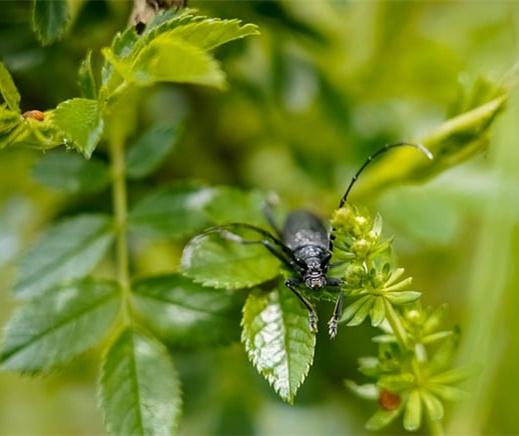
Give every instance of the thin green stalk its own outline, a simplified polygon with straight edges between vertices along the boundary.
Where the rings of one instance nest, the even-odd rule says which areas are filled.
[[[392,329],[398,344],[400,348],[404,352],[409,350],[406,332],[399,318],[397,313],[390,302],[384,298],[385,311],[386,317]]]
[[[126,230],[127,224],[127,196],[125,174],[124,143],[122,135],[119,134],[115,128],[110,141],[109,148],[111,162],[112,182],[112,200],[115,224],[116,244],[116,277],[121,287],[122,292],[123,308],[122,314],[124,324],[128,325],[131,324],[130,291],[130,283],[129,266],[127,232]]]

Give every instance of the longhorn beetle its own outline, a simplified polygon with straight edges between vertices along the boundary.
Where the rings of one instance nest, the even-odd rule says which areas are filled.
[[[269,210],[265,208],[264,212],[269,223],[275,232],[276,236],[261,228],[252,225],[241,223],[234,223],[209,229],[208,231],[218,231],[224,238],[243,244],[262,244],[292,272],[293,276],[285,280],[285,286],[295,294],[308,310],[310,327],[311,331],[315,333],[317,329],[317,317],[313,304],[297,289],[301,284],[313,291],[320,291],[324,286],[339,287],[344,282],[340,279],[328,277],[328,272],[333,250],[333,230],[329,232],[321,219],[314,214],[306,210],[295,210],[288,215],[281,232],[277,227]],[[343,207],[353,186],[360,175],[373,159],[393,148],[408,146],[416,148],[425,154],[430,159],[434,158],[430,151],[421,145],[404,142],[387,145],[368,157],[352,178],[339,204],[339,209]],[[341,289],[336,301],[332,317],[328,324],[330,337],[334,338],[337,333],[338,321],[342,310],[343,290]],[[256,240],[247,240],[230,231],[238,228],[249,229],[260,235],[262,239]]]

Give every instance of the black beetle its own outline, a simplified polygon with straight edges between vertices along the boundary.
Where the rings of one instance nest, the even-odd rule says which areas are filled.
[[[310,301],[297,289],[302,285],[312,291],[320,291],[324,286],[340,287],[342,280],[328,276],[333,249],[333,228],[330,232],[321,219],[313,213],[306,210],[295,210],[288,215],[281,232],[277,227],[268,208],[264,208],[267,220],[275,232],[276,236],[261,228],[252,225],[241,223],[234,223],[209,229],[210,232],[218,231],[224,238],[243,244],[262,244],[292,272],[293,276],[285,280],[285,285],[295,294],[308,310],[311,332],[317,332],[317,316],[314,308]],[[343,207],[354,184],[361,173],[375,157],[393,148],[407,146],[416,148],[424,153],[428,158],[433,159],[432,155],[424,146],[403,142],[386,145],[370,156],[354,175],[339,204],[339,209]],[[342,288],[337,298],[332,317],[329,322],[329,334],[332,338],[336,336],[338,323],[342,308],[343,294]],[[259,234],[263,238],[258,240],[246,240],[230,230],[239,228],[248,229]]]

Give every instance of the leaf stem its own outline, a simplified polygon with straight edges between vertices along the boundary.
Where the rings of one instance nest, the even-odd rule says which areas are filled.
[[[121,130],[114,127],[110,139],[109,148],[112,177],[112,201],[114,216],[116,240],[116,277],[121,287],[122,293],[123,311],[122,309],[123,322],[126,326],[131,324],[130,291],[130,286],[129,263],[127,234],[126,230],[127,224],[127,195],[125,175],[124,142]]]
[[[403,326],[397,313],[390,302],[384,297],[384,301],[386,317],[392,329],[398,344],[402,351],[406,352],[409,348],[406,332]]]

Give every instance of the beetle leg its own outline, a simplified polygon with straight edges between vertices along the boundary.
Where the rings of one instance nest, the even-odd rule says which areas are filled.
[[[317,315],[314,308],[310,302],[296,289],[296,286],[301,283],[301,279],[293,278],[291,279],[287,279],[285,282],[286,287],[292,291],[299,299],[305,306],[308,310],[309,314],[309,318],[310,328],[311,332],[316,333],[317,331]]]
[[[342,311],[343,297],[343,292],[341,289],[338,299],[337,299],[333,313],[333,315],[328,324],[329,326],[329,334],[332,339],[336,336],[338,329],[338,321]]]

